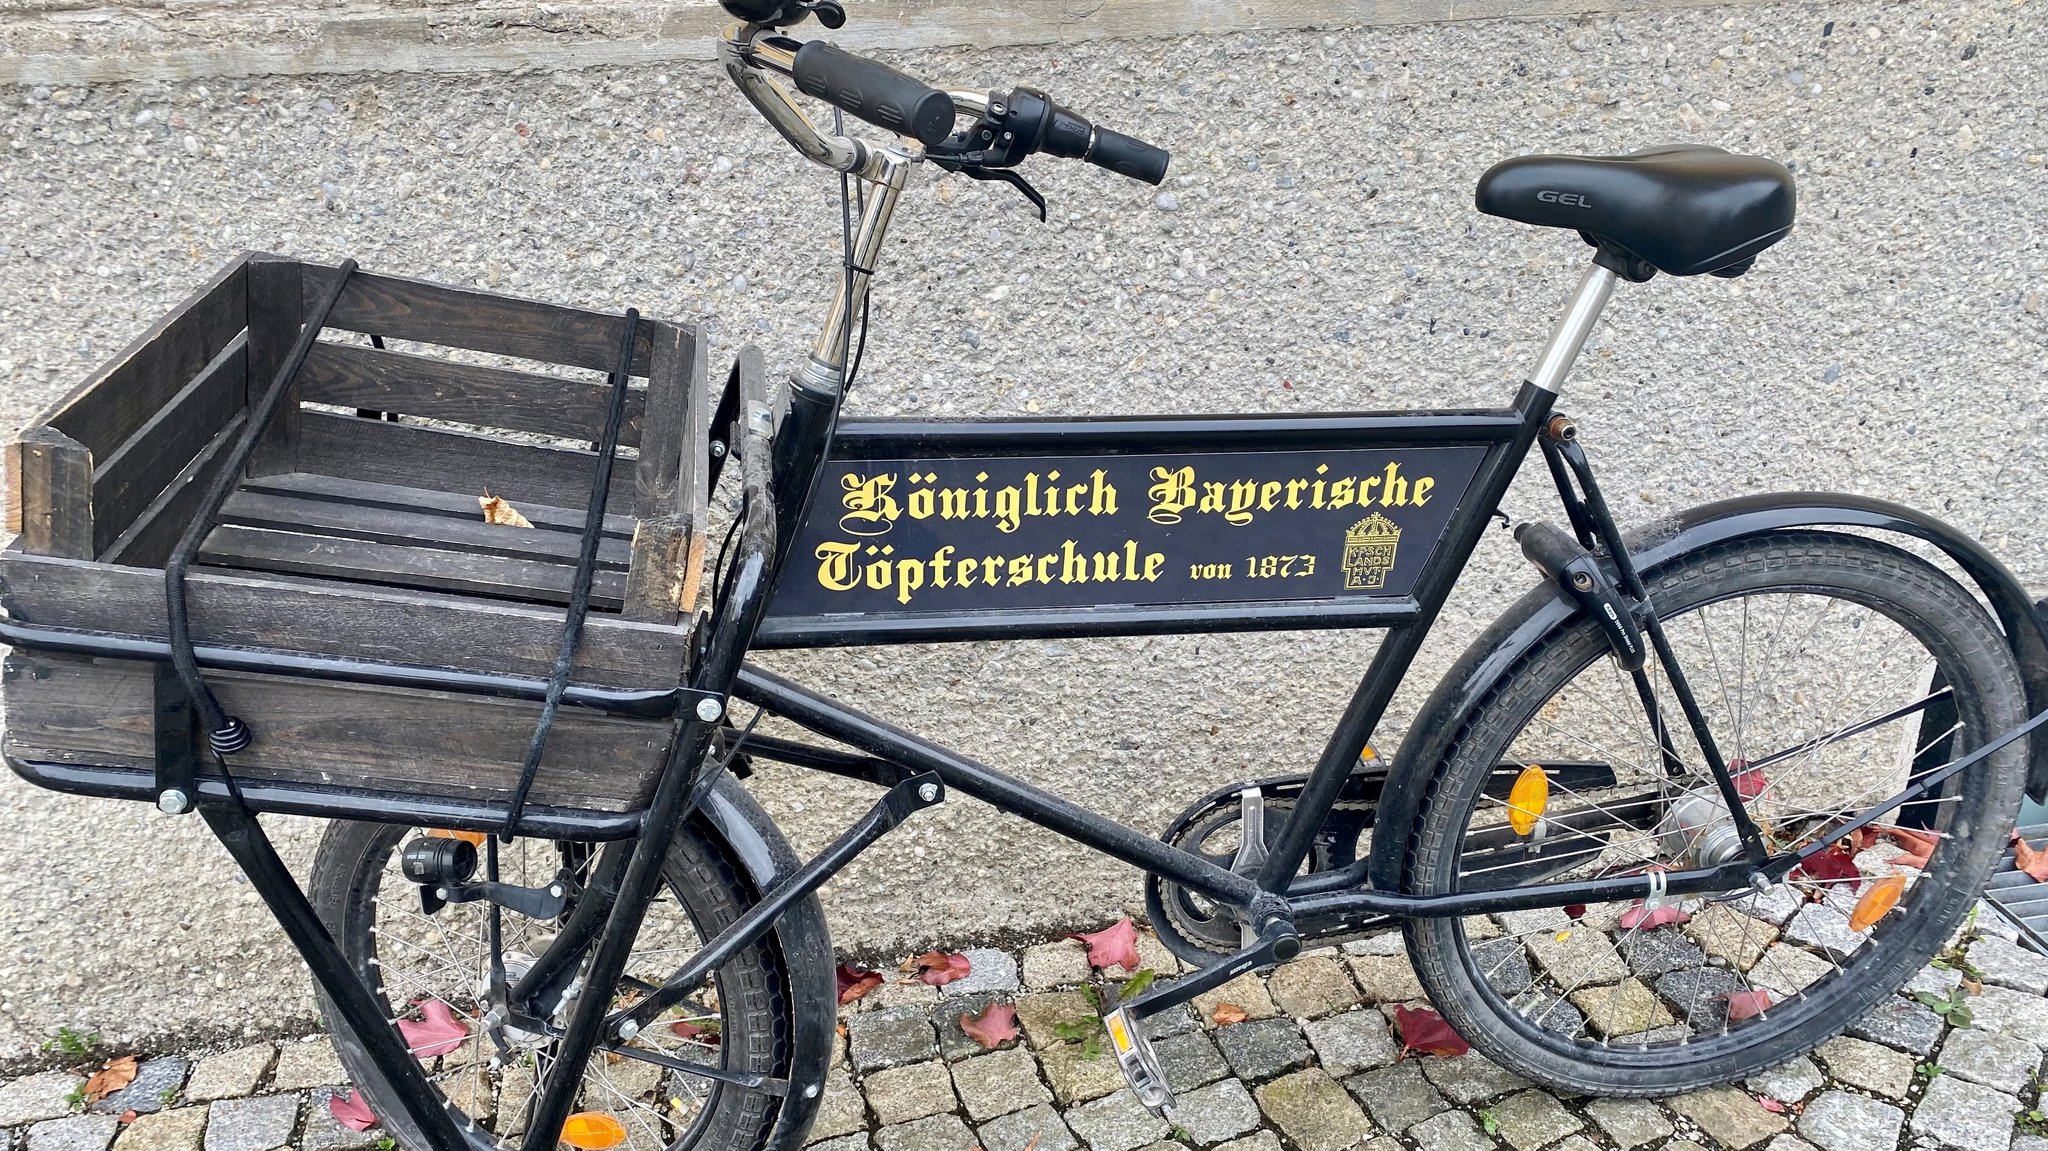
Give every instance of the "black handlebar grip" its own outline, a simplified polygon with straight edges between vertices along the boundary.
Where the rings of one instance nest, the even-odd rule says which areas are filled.
[[[875,60],[850,53],[821,41],[808,41],[796,52],[792,74],[799,91],[823,100],[872,125],[912,137],[929,147],[944,141],[953,131],[954,109],[950,96]]]
[[[1040,143],[1041,150],[1055,156],[1085,160],[1121,175],[1156,185],[1164,180],[1170,159],[1168,151],[1119,132],[1094,126],[1086,118],[1053,103]]]

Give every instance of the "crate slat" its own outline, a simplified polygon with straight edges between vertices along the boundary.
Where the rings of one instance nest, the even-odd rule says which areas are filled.
[[[600,438],[610,390],[602,381],[572,380],[324,341],[314,346],[301,374],[301,400],[588,441]],[[648,401],[646,388],[629,390],[621,445],[638,446]]]
[[[566,605],[575,573],[572,565],[453,550],[224,525],[211,531],[200,551],[200,559],[215,566],[356,580],[388,586],[464,592],[487,597]],[[599,610],[618,610],[626,584],[623,573],[599,571],[594,578],[591,604]]]
[[[561,529],[506,527],[485,522],[473,500],[469,519],[400,507],[356,504],[241,489],[229,497],[221,516],[222,523],[274,531],[295,531],[389,544],[413,544],[560,564],[573,563],[579,552],[580,536]],[[628,543],[608,537],[600,541],[599,565],[623,572],[630,558]]]
[[[246,383],[247,406],[252,412],[276,380],[303,328],[307,307],[300,284],[307,278],[300,263],[279,258],[260,258],[250,261],[248,281],[249,350]],[[247,464],[246,475],[258,475],[296,471],[301,417],[297,396],[301,384],[294,380]]]
[[[93,553],[93,460],[90,450],[58,429],[40,425],[22,433],[7,445],[5,459],[7,490],[7,529],[17,535],[19,547],[38,555],[90,558]]]
[[[669,326],[658,332],[653,354],[647,444],[668,446],[666,451],[650,447],[641,453],[634,473],[640,505],[623,611],[629,618],[670,624],[694,609],[703,554],[705,485],[703,474],[708,438],[703,432],[708,402],[706,357],[697,333]]]
[[[104,553],[245,406],[246,370],[246,335],[238,335],[211,363],[97,467],[93,481],[95,554]]]
[[[317,500],[405,510],[464,520],[474,520],[481,512],[476,496],[465,493],[435,491],[311,473],[292,473],[250,479],[244,486],[244,491],[285,495]],[[580,532],[584,521],[584,511],[531,502],[518,503],[517,509],[539,528]],[[604,533],[608,539],[630,539],[634,529],[634,517],[614,514],[606,516]]]
[[[595,472],[596,452],[510,442],[463,432],[308,411],[302,413],[299,470],[402,486],[481,496],[488,492],[518,505],[531,502],[570,509],[586,502]],[[632,467],[616,467],[607,510],[632,516],[638,508]]]

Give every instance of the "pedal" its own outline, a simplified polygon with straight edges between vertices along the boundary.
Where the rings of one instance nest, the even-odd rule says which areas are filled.
[[[1103,1021],[1120,1068],[1134,1095],[1154,1116],[1163,1118],[1175,1104],[1175,1099],[1156,1054],[1136,1019],[1131,1017],[1124,1006],[1107,1013]]]

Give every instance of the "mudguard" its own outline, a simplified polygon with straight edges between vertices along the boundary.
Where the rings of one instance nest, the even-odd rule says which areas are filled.
[[[2011,645],[2026,687],[2030,714],[2048,708],[2048,627],[2011,571],[1977,541],[1931,516],[1896,504],[1848,494],[1799,492],[1748,496],[1702,505],[1626,533],[1626,547],[1646,579],[1660,568],[1704,547],[1779,530],[1852,527],[1910,536],[1937,547],[1973,580],[1992,608]],[[1520,659],[1554,632],[1577,623],[1577,606],[1559,591],[1547,585],[1536,587],[1497,618],[1467,649],[1426,700],[1401,747],[1380,804],[1368,874],[1373,888],[1397,892],[1404,887],[1407,837],[1385,830],[1413,827],[1432,771],[1477,706]],[[2048,739],[2031,741],[2027,794],[2037,801],[2048,801]]]
[[[771,938],[780,951],[789,980],[792,1055],[788,1075],[790,1089],[779,1110],[764,1151],[795,1151],[802,1147],[820,1105],[837,1023],[837,991],[833,955],[826,919],[815,894],[795,904],[779,918]],[[699,808],[743,868],[756,893],[767,893],[800,866],[800,860],[776,824],[737,780],[728,774],[719,780]]]

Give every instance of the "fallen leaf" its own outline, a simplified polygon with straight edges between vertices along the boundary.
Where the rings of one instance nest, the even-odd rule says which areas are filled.
[[[2048,883],[2048,848],[2032,848],[2023,837],[2014,836],[2015,868],[2038,882]]]
[[[1090,966],[1099,970],[1120,964],[1129,972],[1136,972],[1142,964],[1136,948],[1137,932],[1132,920],[1126,917],[1110,927],[1094,933],[1070,934],[1066,938],[1080,941],[1086,946]]]
[[[994,1050],[1006,1042],[1016,1039],[1020,1034],[1016,1019],[1016,1009],[1012,1003],[991,1003],[979,1015],[961,1014],[958,1021],[963,1032],[986,1050]]]
[[[864,997],[884,982],[884,977],[879,973],[860,968],[848,963],[841,963],[837,970],[838,1002],[843,1005],[855,1002]]]
[[[1980,981],[1966,977],[1959,981],[1959,986],[1966,995],[1973,996],[1982,995],[1983,985]]]
[[[1470,1051],[1470,1046],[1435,1010],[1411,1008],[1404,1005],[1396,1007],[1396,1023],[1403,1042],[1403,1053],[1411,1051],[1445,1057],[1462,1056]]]
[[[688,1020],[679,1020],[670,1024],[670,1030],[677,1036],[684,1039],[696,1039],[708,1046],[719,1044],[722,1032],[715,1022],[704,1023]]]
[[[1895,907],[1905,888],[1905,882],[1903,876],[1893,875],[1878,880],[1868,886],[1855,904],[1849,919],[1850,930],[1856,932],[1864,931],[1879,921]]]
[[[1737,1022],[1754,1017],[1768,1010],[1773,1005],[1768,992],[1761,990],[1730,992],[1726,997],[1728,1005],[1728,1017],[1731,1022]]]
[[[1787,1110],[1787,1106],[1782,1102],[1768,1096],[1758,1096],[1757,1101],[1764,1110],[1777,1114],[1784,1114]]]
[[[1248,1012],[1241,1006],[1228,1002],[1218,1002],[1211,1016],[1213,1022],[1220,1026],[1227,1026],[1244,1022],[1249,1018]]]
[[[337,1122],[351,1130],[359,1132],[364,1131],[377,1124],[377,1120],[358,1091],[352,1090],[331,1095],[328,1100],[328,1107],[331,1115]]]
[[[122,1112],[116,1121],[122,1126],[127,1126],[133,1124],[139,1117],[139,1113],[133,1109],[129,1109]]]
[[[425,1058],[443,1055],[457,1050],[470,1036],[466,1026],[454,1017],[452,1008],[441,999],[425,1000],[420,1006],[424,1021],[400,1020],[398,1026],[409,1049],[416,1057]]]
[[[1587,911],[1587,904],[1580,903],[1578,904],[1568,904],[1563,906],[1562,910],[1569,918],[1575,921],[1581,920]]]
[[[486,495],[478,498],[486,522],[494,525],[533,529],[534,525],[515,508],[500,497]]]
[[[933,986],[943,986],[971,974],[971,962],[964,954],[932,951],[915,957],[905,963],[904,969],[914,972],[919,980]]]
[[[84,1097],[89,1102],[96,1102],[132,1083],[138,1074],[137,1058],[131,1055],[109,1060],[102,1068],[88,1079],[84,1087]]]
[[[1663,904],[1654,909],[1648,908],[1642,900],[1637,900],[1619,916],[1619,925],[1623,930],[1652,929],[1666,925],[1687,923],[1690,918],[1689,914],[1674,904]]]
[[[1745,800],[1755,800],[1767,789],[1767,782],[1761,769],[1749,766],[1748,761],[1741,759],[1736,759],[1728,763],[1731,779],[1738,796]]]
[[[1851,854],[1839,845],[1831,846],[1811,856],[1794,868],[1792,874],[1802,876],[1825,887],[1844,883],[1850,891],[1858,890],[1861,883],[1861,874]]]

